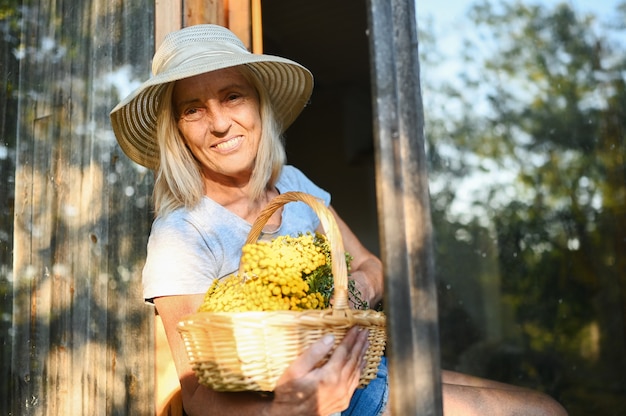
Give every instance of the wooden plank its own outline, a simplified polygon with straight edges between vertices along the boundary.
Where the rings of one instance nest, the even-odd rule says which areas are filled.
[[[14,93],[21,98],[15,113],[20,127],[16,165],[16,191],[14,235],[14,294],[11,378],[15,383],[7,402],[12,414],[27,415],[68,414],[154,414],[154,401],[145,399],[153,395],[153,340],[150,336],[153,316],[141,300],[141,271],[151,219],[149,206],[138,202],[150,199],[151,179],[122,155],[112,136],[108,113],[118,99],[115,92],[125,95],[132,87],[133,79],[146,79],[153,50],[152,43],[145,41],[153,31],[152,13],[130,2],[56,0],[34,4],[23,26],[22,43],[25,53],[20,62],[19,84]],[[41,50],[41,44],[51,44],[51,49]]]
[[[250,0],[229,0],[227,4],[227,24],[230,30],[241,39],[247,49],[251,50],[252,46],[251,10]]]
[[[155,315],[155,341],[156,369],[156,392],[155,396],[156,402],[156,415],[167,415],[172,414],[178,406],[182,412],[182,402],[179,402],[179,393],[181,388],[177,373],[166,336],[164,327],[160,315]]]
[[[167,33],[180,29],[183,24],[182,14],[183,6],[182,0],[155,0],[155,37],[154,41],[155,49],[162,43],[163,39]]]
[[[377,183],[377,198],[382,256],[385,278],[385,310],[387,317],[390,394],[390,406],[393,415],[442,415],[439,357],[438,322],[428,187],[423,131],[423,114],[419,81],[419,68],[415,4],[401,0],[368,0],[368,22],[370,33],[370,41]]]
[[[14,93],[15,88],[18,84],[19,59],[14,52],[19,44],[19,40],[14,31],[19,25],[18,10],[3,16],[6,23],[5,35],[0,42],[0,102],[0,135],[3,139],[0,150],[4,154],[0,158],[0,187],[0,230],[4,237],[0,238],[0,317],[0,332],[6,341],[0,343],[0,373],[0,398],[10,398],[13,379],[11,372],[12,347],[7,335],[12,333],[12,323],[9,318],[13,313],[13,265],[14,243],[12,237],[14,232],[15,182],[15,174],[17,131],[17,121],[15,116],[18,98]],[[0,401],[0,415],[11,415],[10,404],[8,400],[4,399]]]
[[[226,25],[225,12],[225,8],[224,4],[227,0],[184,0],[183,25],[185,27],[198,24],[209,23],[222,25]]]

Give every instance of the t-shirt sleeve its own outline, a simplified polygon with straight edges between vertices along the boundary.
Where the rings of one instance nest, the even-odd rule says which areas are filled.
[[[297,191],[307,193],[323,200],[327,207],[331,201],[331,195],[325,190],[321,188],[308,178],[302,171],[291,165],[284,166],[282,174],[276,186],[281,193],[292,191]]]
[[[216,262],[213,254],[198,230],[193,224],[182,217],[171,214],[163,218],[158,218],[154,222],[148,242],[147,257],[142,276],[143,292],[144,299],[149,301],[156,297],[170,295],[196,294],[205,293],[217,274],[215,270]]]

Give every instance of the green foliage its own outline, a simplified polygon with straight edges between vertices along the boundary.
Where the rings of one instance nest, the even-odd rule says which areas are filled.
[[[334,286],[334,279],[332,269],[331,249],[328,241],[324,235],[316,233],[314,243],[316,246],[321,247],[326,257],[326,263],[319,267],[306,276],[306,280],[312,292],[316,292],[321,293],[324,298],[327,305],[330,304],[330,300],[333,294]],[[367,301],[363,300],[360,292],[356,287],[354,280],[348,279],[349,300],[355,309],[368,309],[369,305]],[[347,268],[349,273],[351,269],[351,263],[353,259],[352,255],[346,252],[345,257]]]
[[[626,410],[623,375],[626,370],[626,170],[626,45],[624,41],[626,6],[623,2],[608,25],[593,14],[582,15],[565,2],[552,8],[524,2],[481,2],[470,8],[471,30],[467,30],[462,55],[463,73],[438,85],[424,85],[426,101],[430,93],[455,111],[426,106],[426,124],[432,193],[433,219],[437,233],[437,260],[439,279],[453,289],[469,281],[482,288],[486,282],[498,282],[499,309],[507,313],[499,330],[502,347],[522,350],[508,358],[510,373],[494,372],[510,382],[543,389],[565,401],[570,414],[609,414],[605,408],[587,406],[579,392],[613,397],[611,411]],[[454,335],[442,340],[443,356],[453,365],[462,365],[460,356],[480,347],[470,339],[460,352]],[[442,333],[447,333],[445,318],[453,296],[443,287]],[[458,208],[464,187],[474,184],[475,193]],[[487,318],[474,310],[467,319],[474,322]],[[445,353],[447,343],[456,343],[457,355]],[[457,303],[475,296],[464,289]],[[600,376],[606,383],[601,387],[590,381]],[[477,333],[492,330],[490,322]],[[474,300],[479,306],[485,299]]]

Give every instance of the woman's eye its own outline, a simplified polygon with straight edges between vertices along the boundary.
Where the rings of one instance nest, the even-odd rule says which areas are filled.
[[[198,120],[203,117],[204,111],[202,108],[192,107],[194,108],[188,108],[183,111],[181,118],[182,118],[187,121],[194,121]]]
[[[237,99],[241,97],[241,95],[240,94],[232,93],[228,95],[227,98],[228,101],[232,101]]]

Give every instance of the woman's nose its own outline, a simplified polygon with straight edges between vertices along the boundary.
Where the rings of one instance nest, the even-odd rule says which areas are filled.
[[[232,124],[232,121],[228,112],[223,109],[219,106],[212,106],[208,112],[209,118],[209,126],[212,132],[217,133],[226,133]]]

